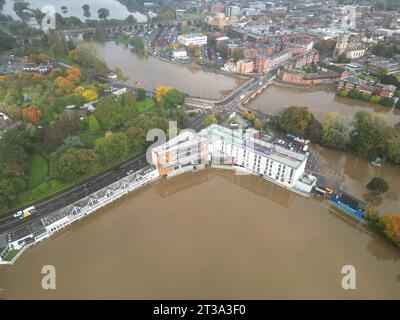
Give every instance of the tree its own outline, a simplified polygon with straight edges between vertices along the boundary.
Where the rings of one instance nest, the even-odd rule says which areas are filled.
[[[395,102],[394,98],[390,97],[385,97],[380,100],[380,104],[381,104],[388,107],[393,107]]]
[[[394,54],[394,50],[393,46],[387,45],[383,43],[379,43],[372,47],[372,53],[379,56],[388,58],[392,58]]]
[[[10,177],[24,177],[29,163],[29,152],[31,147],[32,141],[28,136],[26,131],[18,128],[14,128],[6,131],[2,136],[0,140],[0,167],[2,171],[3,175]]]
[[[39,125],[39,124],[43,117],[43,111],[36,107],[31,105],[23,109],[23,114],[25,119],[35,125]]]
[[[7,210],[11,206],[15,205],[18,199],[18,195],[23,191],[26,190],[26,181],[22,178],[17,177],[13,178],[2,178],[0,181],[0,210]]]
[[[96,101],[98,98],[98,94],[96,90],[94,89],[87,89],[82,92],[82,97],[86,100],[84,101],[91,102]]]
[[[260,129],[262,125],[262,124],[261,120],[257,119],[255,119],[254,122],[254,126],[258,129]]]
[[[114,133],[107,137],[99,138],[96,142],[95,151],[99,155],[102,165],[109,165],[116,162],[123,160],[129,153],[129,140],[127,136],[123,131],[118,133]]]
[[[349,91],[343,88],[341,90],[340,88],[338,95],[339,93],[339,96],[343,97],[347,97],[349,95]]]
[[[98,133],[100,130],[100,125],[95,116],[94,115],[90,115],[88,118],[88,127],[90,132],[93,133]]]
[[[171,21],[176,20],[176,14],[175,10],[167,6],[161,7],[157,15],[154,19],[154,21]]]
[[[215,115],[211,115],[207,117],[203,122],[204,126],[208,126],[212,124],[217,124],[218,122],[218,121]]]
[[[175,108],[179,105],[183,104],[183,103],[185,99],[185,94],[175,89],[172,89],[167,91],[160,102],[160,103],[163,107],[167,109],[171,109]]]
[[[62,179],[66,181],[76,181],[85,176],[95,173],[99,168],[99,159],[95,151],[90,149],[80,149],[70,148],[64,152],[56,162],[56,168],[58,176]]]
[[[67,112],[62,114],[61,114],[58,121],[48,126],[43,129],[43,148],[50,152],[55,150],[62,145],[64,140],[69,136],[72,136],[78,128],[79,120],[76,115],[71,113]]]
[[[130,78],[126,76],[123,71],[121,67],[117,66],[115,68],[115,74],[117,75],[118,79],[124,82],[128,80]]]
[[[370,102],[373,104],[379,104],[381,100],[382,99],[378,96],[374,95],[372,95],[370,99]]]
[[[91,69],[94,74],[99,75],[106,75],[109,71],[107,66],[105,62],[100,58],[96,49],[92,44],[88,43],[81,43],[75,50],[70,51],[70,58],[75,62],[86,68]]]
[[[126,131],[126,134],[128,138],[130,147],[133,149],[140,148],[144,146],[146,142],[145,139],[145,133],[143,129],[142,128],[132,127],[128,127]]]
[[[396,76],[392,75],[384,75],[380,80],[381,83],[384,84],[392,85],[396,86],[397,90],[400,90],[400,82],[397,78]]]
[[[243,113],[243,117],[248,120],[252,122],[255,121],[256,117],[251,111],[244,111]]]
[[[348,59],[346,53],[343,52],[343,53],[339,55],[338,60],[339,63],[346,63],[350,62],[350,59]]]
[[[362,94],[359,90],[355,89],[354,89],[350,90],[350,91],[348,96],[353,99],[360,99],[362,98]]]
[[[74,91],[75,86],[74,82],[73,82],[69,79],[62,76],[58,76],[54,81],[58,89],[60,94],[67,94],[72,93],[73,89]]]
[[[0,30],[0,51],[4,51],[9,50],[13,48],[15,44],[15,39],[2,30]]]
[[[318,50],[322,51],[330,55],[332,55],[333,52],[336,45],[336,41],[332,39],[328,39],[326,40],[321,40],[316,43],[315,43],[314,47]]]
[[[313,114],[309,111],[308,107],[303,107],[293,106],[286,109],[282,115],[278,120],[278,124],[281,129],[288,133],[290,133],[300,137],[305,137],[307,132],[307,128],[315,121]]]
[[[99,19],[103,19],[104,20],[108,18],[110,14],[110,11],[108,9],[104,8],[100,8],[99,10],[98,8],[98,15]]]
[[[312,142],[317,143],[321,142],[323,131],[321,123],[314,119],[309,125],[307,128],[306,133],[306,135]]]
[[[48,35],[47,34],[48,44],[49,48],[50,48],[54,55],[63,55],[68,53],[69,52],[69,48],[63,36],[55,30],[50,29]]]
[[[144,100],[147,97],[146,90],[142,88],[139,88],[137,92],[137,100],[140,101]]]
[[[112,129],[117,126],[118,122],[118,102],[111,98],[100,101],[99,103],[98,103],[94,112],[94,115],[100,124],[101,128],[105,130],[108,130]]]
[[[159,85],[156,89],[156,101],[159,102],[164,98],[168,91],[172,90],[173,88],[168,86]]]
[[[145,52],[145,45],[144,40],[140,37],[135,36],[130,40],[130,44],[134,47],[133,48],[136,52],[143,53]]]
[[[54,159],[58,158],[62,153],[71,148],[79,148],[84,146],[84,144],[80,138],[79,136],[69,136],[63,140],[63,144],[59,147],[57,149],[55,152],[51,153],[51,157]]]
[[[350,137],[351,149],[358,155],[371,159],[378,156],[384,158],[392,156],[389,142],[394,138],[395,133],[395,129],[389,125],[382,119],[374,114],[362,111],[358,111],[354,116],[353,123],[353,129],[351,132]]]
[[[341,149],[345,149],[349,141],[350,135],[350,125],[346,124],[343,120],[339,118],[339,112],[331,112],[326,115],[323,123],[322,142],[325,146],[333,148]]]
[[[367,187],[368,189],[377,193],[383,193],[387,191],[388,191],[389,187],[386,181],[383,179],[379,177],[374,177],[367,185]]]

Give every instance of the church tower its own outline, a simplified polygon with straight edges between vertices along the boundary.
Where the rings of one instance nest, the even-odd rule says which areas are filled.
[[[349,35],[346,33],[342,33],[338,38],[337,43],[334,50],[333,55],[333,60],[337,61],[337,60],[341,54],[345,52],[348,44],[349,39]]]

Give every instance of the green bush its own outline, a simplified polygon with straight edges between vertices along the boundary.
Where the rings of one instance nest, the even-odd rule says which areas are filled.
[[[389,187],[386,181],[379,177],[375,177],[368,183],[367,187],[368,189],[377,193],[383,193],[387,191],[388,191]]]
[[[381,99],[379,96],[373,95],[372,97],[371,95],[370,102],[373,104],[379,104]]]
[[[393,107],[393,106],[395,102],[396,101],[392,98],[390,97],[386,97],[382,99],[381,99],[380,103],[385,106],[389,107]]]

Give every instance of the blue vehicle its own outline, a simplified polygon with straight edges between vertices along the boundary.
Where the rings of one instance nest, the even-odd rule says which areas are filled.
[[[365,223],[368,223],[364,215],[367,204],[350,195],[340,190],[336,190],[331,199],[331,201],[336,207],[340,209],[344,212],[358,219]]]

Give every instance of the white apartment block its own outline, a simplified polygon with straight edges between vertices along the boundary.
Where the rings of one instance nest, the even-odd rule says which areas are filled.
[[[316,183],[316,178],[305,173],[308,153],[291,151],[281,146],[256,138],[258,131],[249,128],[246,132],[230,129],[214,124],[197,133],[193,132],[182,134],[160,146],[153,148],[152,153],[153,164],[158,168],[160,176],[179,174],[192,168],[196,169],[196,166],[208,164],[230,166],[248,171],[287,188],[309,193]]]
[[[184,45],[184,46],[195,45],[199,46],[206,45],[207,43],[207,36],[200,34],[188,34],[184,35],[179,35],[178,38],[178,42]]]
[[[240,15],[240,8],[236,6],[228,6],[226,9],[225,15],[230,18],[232,17],[236,17]]]

